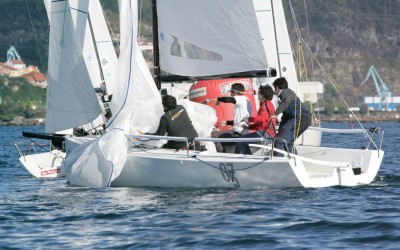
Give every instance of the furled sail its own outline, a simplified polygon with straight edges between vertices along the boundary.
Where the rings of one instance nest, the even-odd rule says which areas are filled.
[[[167,0],[157,1],[158,34],[160,65],[161,70],[169,74],[194,77],[199,76],[211,76],[265,69],[268,67],[253,4],[251,0]]]
[[[86,124],[92,121],[101,114],[101,109],[88,72],[83,56],[82,48],[78,42],[70,10],[68,1],[51,2],[49,54],[48,83],[47,96],[46,121],[45,131],[50,133]]]

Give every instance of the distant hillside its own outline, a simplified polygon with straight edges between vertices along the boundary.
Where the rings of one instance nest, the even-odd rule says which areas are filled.
[[[0,61],[5,62],[7,59],[7,51],[11,45],[15,45],[19,53],[26,64],[34,64],[40,67],[41,70],[46,69],[48,49],[48,38],[49,26],[43,0],[0,0],[0,15],[1,19],[0,26]],[[28,4],[29,10],[28,12],[27,4]],[[32,26],[35,31],[32,30]]]
[[[357,105],[358,95],[372,96],[377,94],[372,79],[366,84],[362,86],[360,84],[364,79],[370,66],[374,65],[387,85],[394,95],[400,95],[400,60],[400,16],[397,12],[400,8],[400,0],[331,0],[327,1],[315,0],[307,0],[303,1],[292,1],[295,15],[303,37],[308,43],[327,73],[341,91],[347,101],[352,105]],[[49,25],[44,7],[43,0],[0,0],[0,15],[3,19],[0,25],[0,61],[6,61],[6,52],[10,45],[15,45],[26,63],[38,65],[45,72],[47,65],[47,53]],[[118,32],[117,0],[101,0],[114,31]],[[151,38],[151,30],[148,25],[151,20],[150,9],[151,0],[143,0],[142,25],[142,34]],[[293,46],[297,44],[296,34],[289,8],[289,0],[283,0]],[[333,90],[328,84],[328,80],[314,62],[316,80],[323,82],[329,94]],[[311,61],[308,60],[309,79],[313,79]]]
[[[40,117],[43,118],[44,116],[46,105],[46,89],[34,86],[28,83],[25,79],[21,78],[7,78],[0,76],[0,121],[9,121],[13,120],[15,116],[22,116],[26,118],[36,118]]]
[[[301,29],[303,38],[308,41],[308,30],[310,31],[310,43],[312,50],[331,78],[339,87],[346,100],[354,105],[359,95],[373,96],[377,94],[372,78],[365,85],[361,86],[370,66],[373,64],[394,95],[400,95],[400,43],[400,16],[398,10],[400,6],[400,0],[382,0],[378,1],[372,0],[332,0],[328,1],[314,0],[306,0],[307,13],[303,1],[293,1],[297,20]],[[328,81],[320,69],[315,69],[316,79],[320,80],[326,85]],[[286,4],[288,24],[293,28],[293,22],[288,10],[288,4]],[[307,17],[309,29],[307,29],[306,17]],[[310,62],[307,67],[311,69]],[[295,32],[290,36],[295,37]],[[294,45],[296,40],[292,39]]]

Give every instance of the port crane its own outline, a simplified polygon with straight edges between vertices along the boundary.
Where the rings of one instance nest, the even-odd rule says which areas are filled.
[[[7,61],[10,62],[12,60],[17,60],[15,59],[22,60],[18,52],[14,46],[10,46],[10,48],[7,52]]]
[[[369,69],[369,70],[365,79],[361,84],[362,85],[366,83],[369,79],[371,77],[372,77],[377,91],[380,98],[379,110],[385,110],[383,109],[389,110],[388,103],[388,97],[390,97],[393,95],[387,86],[383,81],[374,66],[372,65]]]

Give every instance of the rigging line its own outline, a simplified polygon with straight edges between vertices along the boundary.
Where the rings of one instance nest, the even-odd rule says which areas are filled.
[[[275,44],[276,49],[277,53],[277,60],[279,72],[279,76],[282,76],[281,63],[281,61],[279,53],[280,49],[279,48],[278,39],[276,29],[277,31],[277,27],[275,17],[274,11],[275,13],[273,2],[272,0],[271,2],[272,20],[273,24]]]
[[[340,141],[340,143],[344,145],[352,143],[364,141],[366,139],[364,138],[357,138],[355,139],[351,139],[351,140],[349,139],[345,141],[343,140]],[[324,144],[328,147],[331,146],[333,147],[335,144],[335,142],[331,142],[333,143],[328,143]],[[365,135],[364,133],[363,135]]]
[[[30,21],[33,32],[35,39],[36,45],[38,52],[40,60],[41,68],[43,69],[44,66],[43,63],[42,57],[40,52],[38,40],[36,34],[33,23],[27,0],[25,0],[26,5]]]
[[[98,125],[84,132],[88,132],[86,133],[91,132],[93,133],[92,131],[95,131],[93,132],[97,134],[100,134],[101,136],[100,130],[99,132],[98,128],[103,128],[103,125],[105,124],[102,124]]]
[[[305,55],[302,53],[301,46],[301,35],[297,20],[294,12],[291,0],[289,0],[289,4],[291,12],[292,18],[295,28],[298,40],[297,53],[297,64],[299,72],[298,80],[302,80],[302,62],[304,59],[304,57],[302,61],[302,58]],[[302,117],[302,112],[301,108],[302,104],[301,100],[299,98],[299,110],[300,114],[299,115],[299,119],[295,118],[294,124],[295,122],[295,127],[293,133],[293,140],[294,138],[292,149],[292,153],[296,152],[295,151],[295,142],[299,135],[300,126]],[[295,103],[295,112],[297,112],[297,100]]]
[[[133,141],[128,135],[124,135],[127,137],[128,141],[132,143],[134,148],[138,149],[142,152],[153,155],[160,155],[157,153],[148,152],[151,150],[163,149],[165,150],[176,151],[175,149],[162,148],[160,147],[144,144],[139,142],[140,143],[136,143],[134,139]],[[169,154],[163,153],[163,155],[176,155],[174,154]],[[159,140],[157,139],[152,139],[155,140]],[[133,151],[131,150],[130,150],[131,152]]]
[[[47,147],[49,145],[46,145],[44,146],[35,141],[31,138],[28,138],[32,143],[36,145],[40,148],[46,152],[51,154],[55,156],[56,158],[60,158],[64,159],[65,158],[56,154],[51,151],[49,152],[45,146]],[[50,145],[51,147],[51,144]]]
[[[299,54],[298,58],[299,62],[298,61],[299,70],[299,74],[303,75],[304,72],[305,77],[305,81],[308,82],[309,80],[307,72],[307,68],[306,66],[304,53],[303,46],[301,42],[299,42],[298,45],[298,54]],[[313,111],[311,100],[309,103],[309,107],[308,107],[311,114],[311,123],[314,128],[315,125],[315,116],[314,109]],[[298,130],[300,128],[299,126]],[[302,79],[301,77],[300,79]],[[318,104],[318,101],[317,102]]]
[[[270,158],[268,157],[264,157],[263,160],[255,164],[245,168],[239,169],[235,169],[235,171],[247,170],[248,169],[252,168],[261,164]],[[154,155],[159,155],[159,154],[146,151],[139,147],[137,147],[141,144],[137,144],[131,139],[127,136],[126,136],[130,142],[136,146],[136,148],[145,153],[146,153]],[[217,167],[209,163],[198,158],[197,157],[197,153],[190,157],[193,158],[211,167],[216,169],[220,169],[219,165],[218,167]],[[150,146],[149,150],[155,149],[159,149],[158,147],[154,147]],[[174,155],[172,154],[163,154],[166,155]],[[146,146],[148,146],[147,144]],[[173,151],[175,151],[174,149]]]
[[[299,67],[298,62],[298,56],[299,56],[297,51],[295,50],[294,45],[293,45],[291,40],[289,38],[289,44],[290,42],[291,49],[293,52],[293,56],[295,60],[294,60],[294,64],[298,66],[296,67]],[[290,8],[293,22],[295,27],[296,27],[296,23],[297,23],[296,19],[293,9],[294,8]],[[291,7],[291,1],[289,0],[289,4]],[[297,37],[300,34],[296,34]],[[296,32],[298,31],[295,28]]]
[[[118,40],[117,38],[116,40],[116,36],[108,19],[106,14],[105,13],[104,9],[101,6],[102,13],[106,21],[108,27],[111,33],[113,38],[115,39],[111,41],[115,41],[117,45],[118,48],[120,48],[120,46]]]
[[[147,151],[150,150],[159,149],[158,147],[144,144],[142,143],[137,143],[128,136],[126,134],[127,139],[132,143],[134,147],[145,153],[151,154]],[[143,150],[146,149],[148,150]]]
[[[97,44],[97,40],[94,34],[93,27],[91,19],[90,14],[91,13],[87,12],[87,21],[89,26],[89,30],[91,35],[92,41],[94,48],[97,61],[98,68],[99,68],[101,84],[100,85],[103,89],[103,86],[106,94],[108,93],[106,84],[105,83],[105,79],[103,69],[101,65],[99,52],[98,49]],[[104,86],[101,85],[104,83]]]
[[[298,40],[297,52],[297,56],[296,60],[299,71],[299,80],[302,80],[302,76],[301,55],[300,46],[299,46],[301,43],[301,33],[298,24],[296,16],[294,12],[294,11],[291,0],[289,0],[289,4],[292,17],[296,33],[296,36]]]
[[[289,0],[289,4],[291,13],[298,39],[298,44],[297,49],[298,47],[297,56],[297,65],[299,69],[299,74],[300,80],[302,80],[303,70],[302,72],[302,67],[304,67],[305,77],[306,77],[306,81],[308,81],[308,77],[305,60],[303,46],[301,42],[303,39],[297,20],[291,0]],[[310,112],[312,115],[312,125],[315,126],[314,122],[315,120],[315,114],[313,110],[311,102],[310,103]],[[307,27],[309,39],[311,41],[308,24],[308,18],[306,8],[305,0],[304,1],[305,9],[306,13],[306,17]],[[314,81],[315,81],[315,73],[313,62],[311,58],[312,69]],[[318,112],[318,118],[320,117],[319,110]],[[317,107],[318,105],[318,100],[317,102]]]
[[[140,37],[141,31],[140,26],[141,28],[141,24],[142,18],[141,20],[142,11],[143,3],[142,5],[143,0],[140,0],[139,7],[139,12],[138,10],[139,15],[138,22],[138,30],[137,39],[141,38]]]
[[[310,32],[308,17],[308,13],[307,9],[306,0],[304,0],[304,7],[305,15],[307,30],[309,44],[313,44],[310,42],[312,42]],[[314,83],[316,80],[315,75],[315,71],[314,62],[311,58],[311,66],[313,79]],[[319,104],[318,99],[316,103],[317,109],[318,120],[320,117]],[[312,109],[312,113],[314,116],[314,112]],[[314,118],[312,122],[314,123]],[[311,103],[310,104],[311,106]]]
[[[239,169],[235,169],[235,171],[240,171],[249,169],[257,166],[258,165],[262,164],[264,162],[269,159],[269,157],[265,157],[264,159],[263,157],[263,160],[255,164],[248,167]],[[219,165],[218,167],[217,167],[209,163],[198,158],[197,159],[197,154],[196,154],[191,158],[193,158],[211,167],[216,169],[220,169]]]
[[[296,35],[298,40],[297,53],[297,64],[299,72],[299,80],[302,80],[303,76],[302,63],[304,60],[304,55],[301,48],[301,38],[302,38],[299,26],[298,25],[297,19],[295,14],[294,11],[291,0],[289,0],[289,4],[291,12],[293,22],[295,27]],[[305,66],[305,63],[304,64]]]
[[[180,85],[178,84],[171,84],[170,89],[172,93],[172,89],[174,88],[184,91],[182,92],[187,92],[188,95],[189,91],[184,88],[176,86],[176,85]]]
[[[301,35],[297,20],[295,15],[291,0],[289,0],[289,4],[292,17],[292,19],[294,23],[295,29],[297,34],[297,38],[300,40],[301,39]]]
[[[343,96],[339,91],[334,83],[319,61],[311,50],[307,43],[302,39],[302,40],[310,54],[322,71],[325,76],[338,94],[346,106],[354,117],[360,126],[363,130],[366,130],[360,121],[355,114],[350,108],[350,107],[346,101],[345,100]],[[368,138],[372,141],[375,147],[378,148],[374,141],[372,140],[371,136],[367,133]]]
[[[304,4],[305,14],[306,24],[307,28],[308,38],[309,44],[312,44],[311,41],[310,31],[308,19],[307,9],[306,0],[304,0]],[[315,71],[314,64],[313,60],[311,60],[311,64],[313,75],[313,79],[315,82]]]

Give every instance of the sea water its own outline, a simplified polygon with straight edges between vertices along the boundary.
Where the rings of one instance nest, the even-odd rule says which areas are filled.
[[[40,132],[44,131],[42,126],[24,127],[0,127],[0,249],[189,249],[373,249],[400,249],[400,175],[399,171],[400,153],[400,123],[372,123],[363,125],[367,127],[383,127],[385,132],[383,147],[385,154],[381,168],[375,180],[370,185],[355,187],[338,187],[311,189],[301,188],[245,191],[233,189],[166,189],[144,188],[118,188],[96,189],[68,187],[65,178],[51,179],[40,179],[32,177],[17,160],[19,156],[14,147],[14,141],[20,140],[21,131]],[[351,139],[331,134],[323,137],[323,144],[337,141],[347,144],[354,143]],[[353,125],[348,123],[325,123],[324,125],[334,128],[347,128]]]

